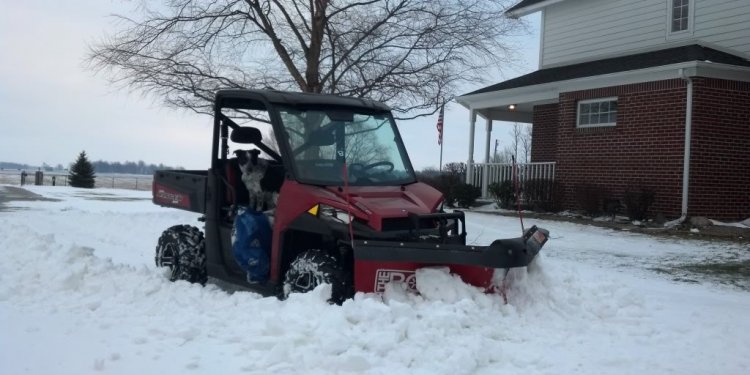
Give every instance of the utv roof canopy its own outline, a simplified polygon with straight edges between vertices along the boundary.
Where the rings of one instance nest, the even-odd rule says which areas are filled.
[[[380,102],[368,99],[322,94],[264,90],[240,89],[227,89],[218,91],[215,97],[215,105],[219,107],[226,107],[250,109],[262,109],[266,108],[266,103],[295,106],[322,106],[341,107],[364,108],[379,111],[390,111],[390,107]]]

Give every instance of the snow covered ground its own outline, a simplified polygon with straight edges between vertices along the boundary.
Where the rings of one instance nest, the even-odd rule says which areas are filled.
[[[32,191],[58,201],[12,201],[0,206],[0,367],[0,374],[243,374],[330,374],[334,373],[403,374],[750,374],[750,292],[697,277],[694,283],[673,281],[671,275],[655,272],[655,268],[710,259],[748,259],[750,250],[738,244],[665,239],[561,222],[535,222],[551,231],[552,237],[530,270],[514,272],[507,306],[499,296],[483,294],[436,268],[418,274],[421,296],[390,292],[384,296],[360,295],[338,307],[325,303],[321,289],[282,301],[245,292],[230,293],[214,285],[203,286],[167,282],[164,272],[152,266],[155,243],[162,230],[177,223],[194,223],[198,215],[152,206],[149,193],[109,189],[89,191],[63,187],[30,187]],[[517,219],[481,214],[468,214],[470,240],[480,243],[520,234]]]

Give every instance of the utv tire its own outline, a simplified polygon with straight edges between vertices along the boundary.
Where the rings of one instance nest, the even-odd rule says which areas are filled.
[[[350,283],[344,275],[344,273],[338,261],[332,256],[322,250],[316,249],[312,249],[299,254],[291,264],[285,275],[283,287],[283,298],[287,298],[292,293],[303,293],[311,291],[321,284],[331,284],[332,288],[331,297],[328,302],[340,304],[347,298],[352,296]]]
[[[170,277],[170,281],[183,280],[193,283],[205,284],[207,280],[206,261],[204,235],[198,228],[187,225],[178,225],[170,228],[163,232],[159,239],[156,249],[155,262],[158,267],[167,267],[171,270]]]

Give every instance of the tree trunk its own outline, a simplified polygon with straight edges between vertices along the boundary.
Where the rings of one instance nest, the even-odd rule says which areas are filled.
[[[326,11],[329,0],[315,0],[315,6],[312,12],[311,38],[306,58],[307,63],[305,76],[307,85],[307,90],[302,90],[309,92],[319,93],[323,90],[320,81],[320,58],[324,35],[326,19]]]

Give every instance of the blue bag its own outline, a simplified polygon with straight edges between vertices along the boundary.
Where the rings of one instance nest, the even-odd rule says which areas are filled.
[[[270,266],[269,257],[271,246],[271,240],[272,230],[268,219],[262,212],[251,210],[246,207],[240,206],[234,222],[234,226],[232,236],[232,249],[235,259],[238,264],[247,274],[247,282],[254,283],[264,282],[268,279]]]

